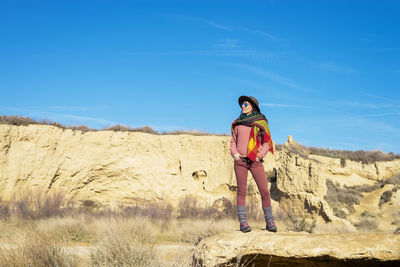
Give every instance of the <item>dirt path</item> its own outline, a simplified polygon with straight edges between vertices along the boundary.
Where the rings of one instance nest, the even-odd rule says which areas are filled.
[[[364,197],[361,199],[360,204],[355,206],[355,213],[350,216],[350,221],[354,224],[359,222],[363,219],[367,218],[375,221],[379,226],[380,230],[390,229],[394,227],[391,224],[393,218],[390,212],[382,212],[381,208],[387,208],[385,207],[379,207],[379,203],[381,196],[384,192],[393,188],[393,185],[389,184],[383,187],[371,192],[367,193],[363,193]],[[367,215],[362,216],[364,211],[373,216],[365,216]]]

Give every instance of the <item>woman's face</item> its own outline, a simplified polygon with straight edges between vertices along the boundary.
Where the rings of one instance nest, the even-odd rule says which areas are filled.
[[[250,103],[251,102],[245,101],[244,101],[241,106],[242,110],[242,114],[243,114],[247,115],[252,113],[253,112],[253,108]]]

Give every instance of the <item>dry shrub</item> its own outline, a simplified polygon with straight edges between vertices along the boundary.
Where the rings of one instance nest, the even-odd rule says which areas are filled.
[[[396,230],[394,232],[394,234],[400,234],[400,227],[396,228]]]
[[[216,134],[204,132],[198,131],[187,131],[177,130],[179,131],[165,132],[161,133],[164,135],[185,135],[183,134],[198,136],[229,136],[226,134]]]
[[[224,216],[222,217],[231,218],[236,218],[237,213],[236,208],[236,206],[232,201],[225,197],[222,197],[222,198],[214,202],[213,206],[212,207],[220,211]]]
[[[221,211],[216,208],[212,206],[207,207],[203,205],[201,205],[197,202],[197,198],[191,195],[188,195],[182,198],[181,198],[178,204],[178,214],[179,212],[178,218],[181,219],[196,219],[200,218],[207,219],[220,219],[224,217],[225,215]]]
[[[27,191],[20,194],[19,198],[14,201],[15,205],[15,211],[17,216],[22,219],[33,219],[46,218],[54,216],[61,216],[65,215],[67,211],[71,209],[73,204],[71,200],[66,200],[64,193],[58,191],[51,193],[47,194],[41,191]]]
[[[330,150],[329,148],[325,149],[321,148],[309,147],[309,150],[311,154],[321,155],[330,157],[348,159],[354,161],[366,163],[373,163],[379,161],[389,161],[400,158],[400,155],[392,153],[393,152],[388,153],[378,150],[372,151],[356,150],[358,151],[338,150]]]
[[[195,245],[199,243],[203,239],[221,233],[227,232],[231,232],[239,229],[239,223],[235,220],[231,219],[211,220],[206,220],[199,218],[201,219],[190,219],[178,220],[175,225],[172,225],[171,232],[177,231],[175,236],[179,237],[178,241],[188,243]]]
[[[362,185],[358,185],[349,187],[347,188],[353,189],[361,193],[368,193],[376,190],[384,186],[383,185],[383,184],[379,182],[371,185],[364,184]]]
[[[395,175],[383,181],[380,182],[385,185],[386,184],[400,185],[400,174],[396,174],[398,175]]]
[[[291,153],[298,155],[304,158],[308,158],[309,154],[310,154],[306,147],[301,146],[297,146],[298,145],[294,146],[289,146],[285,149]]]
[[[365,210],[361,213],[362,218],[363,217],[375,218],[376,216]]]
[[[10,217],[11,213],[11,209],[10,204],[9,202],[4,202],[0,197],[0,220],[7,221]]]
[[[311,220],[308,220],[304,218],[298,218],[289,214],[288,217],[292,225],[288,227],[290,228],[287,230],[298,232],[306,231],[304,232],[312,233],[313,230],[316,226],[316,221],[315,219]]]
[[[50,229],[49,230],[50,226],[48,224],[46,225],[47,229],[42,229],[48,234],[52,236],[56,240],[67,242],[92,242],[96,240],[95,233],[89,229],[88,225],[86,225],[79,221],[75,220],[71,221],[67,220],[57,224]]]
[[[362,218],[360,222],[354,225],[359,231],[368,232],[375,232],[379,231],[379,228],[377,223],[376,220],[368,218]]]
[[[124,126],[119,124],[116,125],[111,127],[101,129],[103,130],[110,131],[115,131],[120,132],[118,131],[127,132],[140,132],[152,134],[157,134],[159,133],[151,128],[152,127],[147,126],[136,128],[132,128],[128,126]]]
[[[145,224],[141,225],[131,224],[126,220],[124,224],[120,223],[110,228],[106,231],[101,233],[102,237],[95,252],[91,254],[92,266],[135,266],[140,267],[157,265],[156,255],[154,249],[154,242],[149,234],[149,231],[146,231]]]
[[[329,148],[325,148],[307,147],[299,144],[293,145],[288,146],[283,144],[279,144],[275,146],[277,151],[281,151],[285,149],[292,153],[299,155],[307,159],[309,154],[319,155],[328,157],[337,158],[341,158],[341,165],[345,166],[347,159],[358,162],[369,163],[374,163],[378,161],[390,161],[396,159],[400,159],[400,154],[394,154],[393,152],[387,153],[379,150],[371,151],[357,150],[359,151],[341,150],[333,150]]]
[[[122,210],[120,213],[121,216],[126,218],[140,216],[149,218],[152,222],[159,221],[166,223],[170,221],[172,217],[172,213],[173,209],[172,205],[169,203],[144,203],[140,205],[136,204],[131,206],[126,206],[121,208]]]
[[[32,124],[36,124],[49,125],[57,127],[63,129],[70,129],[84,132],[94,131],[98,131],[98,129],[94,129],[84,125],[78,126],[66,126],[62,124],[45,119],[41,121],[34,120],[28,117],[18,116],[12,116],[2,115],[0,118],[0,124],[22,125],[26,126]],[[148,126],[133,128],[119,124],[101,129],[101,131],[112,131],[135,132],[140,132],[159,135],[160,133]],[[171,132],[165,132],[160,134],[166,135],[180,135],[185,134],[197,136],[227,136],[227,134],[217,134],[195,131],[175,131]]]
[[[326,181],[327,187],[327,193],[324,199],[328,202],[329,206],[334,210],[335,215],[341,218],[346,218],[347,214],[343,210],[343,208],[347,209],[351,213],[355,212],[354,204],[359,204],[362,196],[361,193],[354,189],[349,187],[345,187],[341,188],[339,184],[334,184],[332,181],[328,180]]]
[[[397,211],[392,212],[393,222],[392,220],[392,225],[399,225],[400,223],[400,210],[395,210]]]
[[[390,190],[388,190],[382,193],[381,198],[380,196],[379,207],[380,207],[385,203],[389,202],[390,201],[393,194],[393,193],[397,191],[397,188],[396,187]]]
[[[0,266],[24,266],[28,267],[33,266],[78,266],[79,260],[77,256],[68,253],[62,248],[62,244],[56,242],[45,235],[41,235],[31,232],[28,238],[15,246],[6,247],[0,248]]]
[[[9,116],[3,115],[1,116],[0,117],[0,123],[2,124],[21,125],[37,124],[40,123],[28,117],[18,116]]]

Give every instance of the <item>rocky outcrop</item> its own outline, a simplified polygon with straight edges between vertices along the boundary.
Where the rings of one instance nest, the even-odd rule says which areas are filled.
[[[270,233],[266,231],[257,230],[249,233],[244,234],[239,231],[222,234],[205,239],[200,242],[195,249],[194,260],[199,266],[243,266],[239,264],[250,266],[361,266],[395,266],[400,264],[400,235],[380,233],[357,233],[335,234],[321,234],[295,233],[291,232],[287,233]]]
[[[77,200],[92,200],[104,204],[127,203],[135,201],[166,201],[176,204],[179,199],[186,195],[194,195],[207,202],[212,202],[224,196],[232,197],[235,186],[235,181],[229,149],[229,138],[216,136],[164,135],[155,135],[137,132],[122,132],[104,131],[83,133],[79,131],[65,130],[51,126],[41,125],[18,126],[0,125],[0,195],[3,200],[10,199],[13,195],[26,190],[42,190],[49,192],[60,190]]]
[[[39,190],[47,192],[62,191],[69,197],[79,200],[91,200],[99,203],[112,205],[140,201],[168,202],[176,206],[179,200],[188,195],[196,197],[199,203],[218,205],[223,198],[234,199],[236,188],[236,181],[233,169],[233,161],[229,150],[230,136],[156,135],[138,132],[119,132],[109,131],[85,132],[61,129],[53,126],[43,125],[15,126],[2,124],[0,128],[0,199],[6,200],[27,190]],[[361,180],[370,181],[387,177],[394,173],[400,173],[400,161],[387,162],[365,165],[349,162],[343,167],[338,160],[324,157],[314,158],[304,158],[285,149],[274,154],[268,153],[265,159],[264,166],[271,183],[271,194],[275,205],[279,205],[284,210],[307,217],[317,217],[327,222],[336,220],[329,206],[324,200],[326,192],[326,180],[335,177],[342,181],[356,170]],[[249,179],[249,190],[256,198],[260,198],[253,179]],[[295,140],[289,139],[291,145],[295,144]],[[365,166],[360,168],[354,166]]]

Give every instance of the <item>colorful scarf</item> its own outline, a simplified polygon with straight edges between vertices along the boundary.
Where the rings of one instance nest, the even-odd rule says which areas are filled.
[[[263,144],[267,142],[269,146],[269,151],[274,154],[272,141],[267,119],[266,119],[264,115],[260,113],[252,113],[254,114],[247,115],[241,114],[240,117],[235,120],[232,124],[231,131],[233,135],[234,126],[240,125],[244,125],[252,127],[250,134],[250,138],[248,146],[247,157],[253,162],[255,161],[259,147]]]

